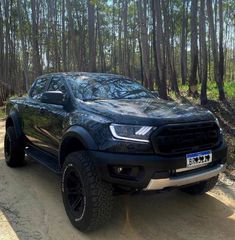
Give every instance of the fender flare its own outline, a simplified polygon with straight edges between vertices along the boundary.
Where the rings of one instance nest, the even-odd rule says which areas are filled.
[[[14,111],[11,111],[8,116],[6,120],[6,127],[7,129],[8,122],[12,121],[15,131],[17,137],[20,138],[23,134],[22,127],[22,123],[19,115],[18,112]]]
[[[63,143],[64,145],[66,141],[71,138],[75,138],[82,143],[82,144],[86,149],[91,150],[98,150],[98,146],[95,141],[92,137],[90,133],[83,127],[79,126],[71,126],[71,127],[67,129],[62,138],[61,141],[59,148],[59,154],[58,159],[60,164],[64,156],[63,155],[62,151]]]

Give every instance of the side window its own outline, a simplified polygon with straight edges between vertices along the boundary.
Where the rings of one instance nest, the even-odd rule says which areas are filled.
[[[37,80],[36,81],[36,82],[33,88],[31,94],[31,96],[33,99],[37,99],[36,100],[41,98],[42,94],[46,89],[47,81],[49,79],[45,78],[41,78]]]
[[[60,91],[65,94],[66,94],[66,89],[64,80],[60,77],[53,77],[48,88],[48,91]]]

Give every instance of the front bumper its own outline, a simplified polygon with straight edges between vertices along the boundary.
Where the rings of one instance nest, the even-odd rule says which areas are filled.
[[[168,156],[135,154],[124,154],[95,151],[89,151],[90,156],[94,161],[102,179],[107,182],[116,185],[137,189],[155,190],[162,189],[169,187],[176,187],[191,184],[205,180],[217,175],[222,171],[227,158],[227,147],[225,143],[223,143],[217,148],[212,151],[212,157],[213,161],[207,165],[199,168],[190,170],[186,168],[186,155],[172,155]],[[113,169],[119,167],[126,169],[131,169],[131,171],[126,171],[126,174],[115,174]]]
[[[224,169],[225,165],[223,164],[218,164],[208,169],[199,170],[198,172],[190,173],[186,173],[184,174],[186,175],[167,178],[159,179],[151,179],[148,185],[145,190],[159,190],[170,187],[178,187],[191,184],[197,182],[203,181],[213,177],[217,175]]]

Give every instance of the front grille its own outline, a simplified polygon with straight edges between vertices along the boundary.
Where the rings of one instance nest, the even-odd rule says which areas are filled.
[[[208,149],[212,149],[219,145],[220,141],[220,130],[218,126],[215,122],[201,122],[199,123],[193,123],[177,124],[167,125],[163,126],[158,129],[152,134],[151,139],[154,149],[156,153],[165,154],[169,154],[186,153],[198,151]]]

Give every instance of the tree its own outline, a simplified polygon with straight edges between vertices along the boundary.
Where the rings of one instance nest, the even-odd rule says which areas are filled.
[[[223,84],[224,72],[224,58],[223,41],[223,23],[224,25],[223,16],[223,7],[222,0],[219,0],[219,68],[221,81]]]
[[[201,78],[202,76],[201,83],[201,94],[200,98],[201,100],[201,104],[206,104],[207,102],[207,66],[208,62],[207,61],[207,55],[206,36],[206,28],[205,9],[205,0],[200,0],[200,15],[199,19],[200,19],[199,25],[199,29],[201,54]]]
[[[149,61],[149,51],[148,36],[147,32],[146,13],[146,0],[138,0],[137,4],[139,23],[140,32],[141,56],[142,56],[143,72],[144,82],[148,89],[153,89],[153,87],[152,82],[150,78]]]
[[[29,89],[29,79],[28,62],[28,56],[26,44],[25,37],[25,33],[23,27],[23,21],[24,13],[22,11],[21,1],[19,0],[17,0],[17,13],[19,21],[20,39],[21,39],[23,60],[23,71],[25,83],[25,90],[28,91]]]
[[[197,36],[197,19],[198,1],[196,0],[192,0],[191,7],[191,70],[189,82],[189,95],[193,96],[194,98],[197,97],[198,97],[197,82],[197,77],[198,59],[198,55]]]
[[[96,71],[96,52],[95,35],[95,6],[93,1],[89,0],[88,1],[88,40],[89,58],[89,71],[94,72]]]
[[[167,65],[169,68],[170,73],[171,89],[177,94],[179,94],[179,90],[176,75],[176,71],[174,63],[174,57],[172,51],[170,40],[170,30],[169,6],[169,1],[167,0],[168,1],[164,0],[166,1],[162,1],[162,5],[164,18],[164,27],[165,25],[164,31],[165,35],[164,42],[164,48],[166,49],[166,53]]]
[[[62,23],[62,57],[63,67],[63,71],[67,71],[67,58],[66,43],[65,28],[65,0],[62,0],[62,12],[61,10],[62,17],[61,15]]]
[[[167,95],[166,78],[165,79],[166,75],[165,56],[165,50],[163,46],[164,41],[162,25],[162,17],[160,0],[157,0],[153,3],[152,4],[154,8],[152,10],[155,17],[156,15],[156,22],[154,20],[154,27],[156,23],[156,31],[154,31],[154,36],[156,33],[156,38],[155,45],[156,43],[156,48],[157,64],[159,76],[159,84],[160,82],[159,91],[160,89],[159,93],[160,97],[164,99],[167,99]]]
[[[210,0],[207,0],[207,7],[209,26],[210,36],[212,48],[214,64],[214,77],[217,84],[218,89],[219,93],[219,99],[221,100],[225,100],[225,95],[223,85],[223,80],[221,77],[221,75],[219,67],[218,52],[218,44],[217,44],[215,28],[213,18],[212,4]]]
[[[32,19],[32,48],[33,54],[32,59],[33,57],[32,63],[33,61],[33,67],[34,75],[35,77],[41,75],[42,73],[42,68],[40,60],[39,49],[38,38],[39,40],[38,28],[38,24],[36,20],[37,18],[36,13],[37,15],[36,8],[36,1],[38,0],[31,0],[31,7],[32,11],[31,15]]]
[[[155,8],[155,0],[152,0],[151,3],[152,11],[152,15],[153,23],[152,21],[153,27],[153,33],[152,31],[153,38],[152,36],[153,53],[155,66],[154,67],[156,83],[158,90],[160,98],[161,97],[166,99],[166,91],[163,90],[159,74],[158,61],[156,42],[156,25]]]
[[[187,19],[186,15],[187,13],[186,0],[183,0],[183,4],[182,23],[181,43],[181,53],[180,58],[181,66],[181,70],[182,84],[184,85],[186,84],[187,76],[187,52],[186,48],[187,36]]]

